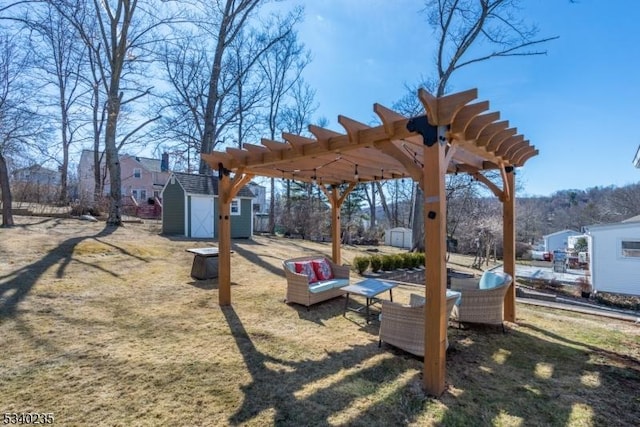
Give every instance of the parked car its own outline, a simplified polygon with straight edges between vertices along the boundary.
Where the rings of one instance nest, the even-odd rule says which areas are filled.
[[[551,261],[552,257],[551,253],[547,251],[531,250],[531,259],[533,260],[546,261]]]

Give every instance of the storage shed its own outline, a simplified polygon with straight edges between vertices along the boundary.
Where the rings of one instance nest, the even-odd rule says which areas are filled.
[[[385,245],[402,248],[411,249],[412,247],[412,230],[407,228],[399,227],[386,230],[385,235]]]
[[[191,238],[218,238],[218,232],[218,180],[217,176],[180,173],[174,171],[170,176],[162,192],[163,207],[162,216],[162,233],[170,235],[179,235]],[[248,188],[243,187],[231,204],[231,238],[250,238],[253,234],[253,217],[252,202],[253,194]]]
[[[607,292],[640,296],[640,218],[633,218],[636,220],[610,224],[596,225],[586,227],[590,241],[589,248],[591,279],[591,283],[595,291]]]

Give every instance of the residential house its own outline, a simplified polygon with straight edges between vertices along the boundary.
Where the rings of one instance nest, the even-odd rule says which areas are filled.
[[[191,238],[218,238],[218,176],[208,175],[190,174],[175,172],[170,175],[161,195],[165,205],[162,211],[162,234],[185,236]],[[231,238],[250,238],[253,234],[253,203],[254,195],[246,185],[238,193],[231,203]]]
[[[568,236],[578,236],[583,233],[574,230],[566,229],[559,231],[555,232],[548,235],[543,236],[544,244],[544,251],[551,253],[555,251],[566,251],[568,248]]]
[[[36,202],[51,202],[57,199],[59,194],[61,182],[61,172],[46,168],[39,165],[33,165],[28,167],[18,169],[11,171],[12,179],[11,183],[13,196],[15,201]]]
[[[43,185],[55,187],[60,185],[61,181],[61,173],[58,171],[46,168],[39,165],[33,165],[28,167],[17,169],[12,172],[12,177],[14,182],[18,182]]]
[[[253,216],[253,227],[256,232],[269,232],[269,207],[267,206],[266,187],[255,182],[251,181],[246,185],[254,195],[254,198],[252,202]]]
[[[123,197],[130,197],[139,204],[146,203],[149,199],[154,200],[159,199],[163,188],[170,174],[168,153],[164,153],[161,159],[154,159],[124,154],[120,156],[121,180],[121,189]],[[94,201],[95,174],[94,151],[88,150],[83,150],[78,167],[79,191],[81,200]],[[103,195],[107,195],[110,191],[110,178],[106,167],[104,155],[100,163],[100,172],[104,183],[103,188]]]
[[[640,296],[640,215],[618,223],[593,225],[585,227],[589,240],[589,252],[591,279],[591,283],[595,291],[607,292]]]

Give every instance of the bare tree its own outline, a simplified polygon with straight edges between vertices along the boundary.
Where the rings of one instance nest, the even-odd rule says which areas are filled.
[[[284,35],[265,52],[258,61],[262,75],[266,84],[266,98],[267,104],[265,118],[268,124],[269,139],[275,139],[277,133],[282,130],[282,116],[284,108],[284,100],[301,76],[303,70],[310,61],[310,56],[302,44],[298,42],[297,33],[293,29]],[[272,234],[275,229],[274,197],[272,195],[271,200],[269,218],[269,229]],[[293,28],[294,23],[298,21],[302,10],[298,10],[297,15],[291,16],[283,24]],[[290,215],[290,182],[287,181],[286,215]],[[275,178],[271,178],[271,194],[275,194]]]
[[[106,126],[104,132],[105,156],[110,182],[108,225],[122,226],[122,196],[119,154],[120,148],[145,126],[158,119],[155,117],[138,122],[125,136],[120,136],[123,114],[128,106],[137,102],[151,93],[152,87],[143,78],[143,70],[153,51],[154,45],[161,38],[156,30],[161,26],[169,23],[170,19],[157,17],[154,3],[135,0],[49,0],[59,12],[75,28],[94,60],[101,84],[106,96]]]
[[[34,110],[30,107],[33,94],[28,90],[33,86],[28,82],[22,79],[29,64],[28,52],[24,49],[20,48],[17,36],[12,36],[5,33],[0,33],[0,189],[2,193],[2,227],[9,227],[14,225],[12,210],[12,197],[9,179],[8,162],[11,157],[14,161],[19,157],[26,157],[32,149],[39,149],[38,144],[43,141],[47,133],[43,118]]]
[[[57,106],[59,118],[59,129],[61,141],[62,158],[60,164],[61,179],[59,197],[59,203],[66,203],[68,198],[68,184],[69,150],[79,127],[72,124],[73,110],[81,94],[80,89],[81,70],[85,62],[84,57],[86,50],[74,28],[49,4],[45,4],[40,7],[29,10],[22,19],[26,26],[32,30],[31,47],[34,54],[34,61],[44,83],[56,89],[52,96],[53,100],[52,104]]]
[[[535,26],[527,25],[518,15],[520,0],[427,0],[424,11],[438,39],[438,47],[435,60],[436,76],[435,95],[439,97],[445,94],[447,87],[454,72],[464,67],[498,57],[525,56],[543,55],[547,52],[536,48],[558,37],[536,38],[538,30]],[[424,222],[414,220],[413,233],[413,250],[424,251]],[[414,218],[421,218],[421,209],[423,205],[423,192],[418,189],[414,206]]]
[[[275,44],[287,36],[291,32],[293,24],[298,21],[297,17],[287,25],[285,21],[275,21],[262,25],[261,35],[257,38],[262,42],[256,45],[256,49],[246,57],[250,60],[245,62],[241,73],[234,75],[225,74],[229,69],[224,66],[228,61],[231,54],[234,41],[242,35],[251,18],[258,10],[265,0],[227,0],[218,2],[202,1],[205,16],[198,23],[199,28],[215,42],[214,54],[208,70],[208,82],[203,119],[203,136],[200,149],[205,153],[213,151],[224,134],[224,121],[230,121],[229,111],[225,111],[230,105],[224,100],[237,86],[236,82],[244,77],[243,73],[253,69],[253,65]],[[200,173],[207,173],[210,169],[209,165],[201,159],[200,166]],[[269,29],[274,32],[269,33]]]

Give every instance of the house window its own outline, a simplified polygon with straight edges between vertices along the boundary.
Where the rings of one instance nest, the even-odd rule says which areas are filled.
[[[141,201],[146,201],[147,197],[147,194],[146,189],[141,189],[140,192],[140,199],[137,199]]]
[[[240,200],[238,199],[233,199],[231,203],[230,208],[231,215],[240,215],[241,213],[240,204]]]
[[[138,190],[132,189],[131,191],[131,195],[134,199],[138,200]]]
[[[624,241],[624,239],[621,243],[622,255],[623,257],[632,258],[640,258],[640,241]]]
[[[141,169],[139,168],[134,168],[133,172],[133,176],[136,178],[141,178]]]

